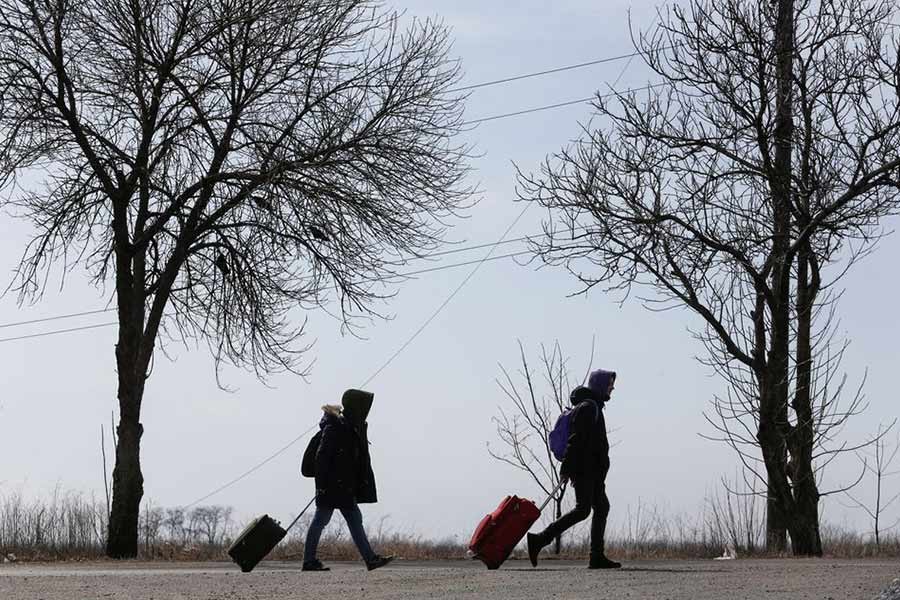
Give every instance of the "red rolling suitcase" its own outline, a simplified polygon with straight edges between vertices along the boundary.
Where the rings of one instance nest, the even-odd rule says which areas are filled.
[[[509,556],[515,547],[541,515],[542,510],[560,487],[557,487],[539,509],[532,501],[514,496],[508,496],[500,504],[496,510],[484,517],[477,527],[469,544],[469,549],[474,558],[481,560],[491,570],[498,569]]]

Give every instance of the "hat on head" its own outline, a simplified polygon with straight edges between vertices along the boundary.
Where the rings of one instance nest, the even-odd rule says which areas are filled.
[[[608,371],[601,369],[597,369],[591,373],[588,379],[587,387],[599,397],[604,400],[609,399],[609,390],[610,384],[616,380],[616,372]]]
[[[354,389],[348,389],[342,396],[343,417],[355,425],[360,425],[365,422],[371,409],[374,398],[374,394],[366,391]]]

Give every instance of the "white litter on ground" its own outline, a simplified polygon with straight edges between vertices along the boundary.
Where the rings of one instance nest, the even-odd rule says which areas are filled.
[[[737,558],[736,552],[733,546],[729,545],[724,548],[722,556],[714,558],[713,560],[733,560]]]

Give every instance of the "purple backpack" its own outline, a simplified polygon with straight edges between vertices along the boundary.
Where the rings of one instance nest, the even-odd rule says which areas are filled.
[[[557,419],[553,429],[548,436],[550,448],[555,458],[559,461],[563,461],[565,457],[570,434],[571,418],[577,406],[572,408],[565,410]],[[597,414],[594,419],[599,418],[599,410],[596,404],[593,405]]]

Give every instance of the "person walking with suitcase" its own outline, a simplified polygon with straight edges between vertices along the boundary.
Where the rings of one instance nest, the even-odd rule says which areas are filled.
[[[370,457],[366,420],[375,396],[369,392],[351,389],[342,394],[342,407],[332,406],[323,407],[324,415],[320,423],[321,437],[315,457],[316,511],[307,533],[304,550],[303,571],[329,571],[316,556],[320,538],[335,510],[339,510],[346,521],[352,538],[369,571],[388,565],[394,557],[377,555],[371,548],[363,524],[359,504],[377,502],[376,485]]]
[[[597,370],[590,374],[587,387],[578,387],[571,392],[570,399],[575,408],[571,415],[570,432],[560,472],[561,479],[571,481],[575,490],[576,504],[572,510],[548,526],[542,533],[527,535],[528,554],[532,565],[537,566],[539,552],[559,535],[574,525],[588,518],[593,508],[589,569],[609,569],[620,568],[621,564],[606,558],[604,544],[605,528],[610,507],[605,488],[605,481],[610,466],[609,445],[603,412],[604,404],[609,401],[615,385],[616,372]]]

